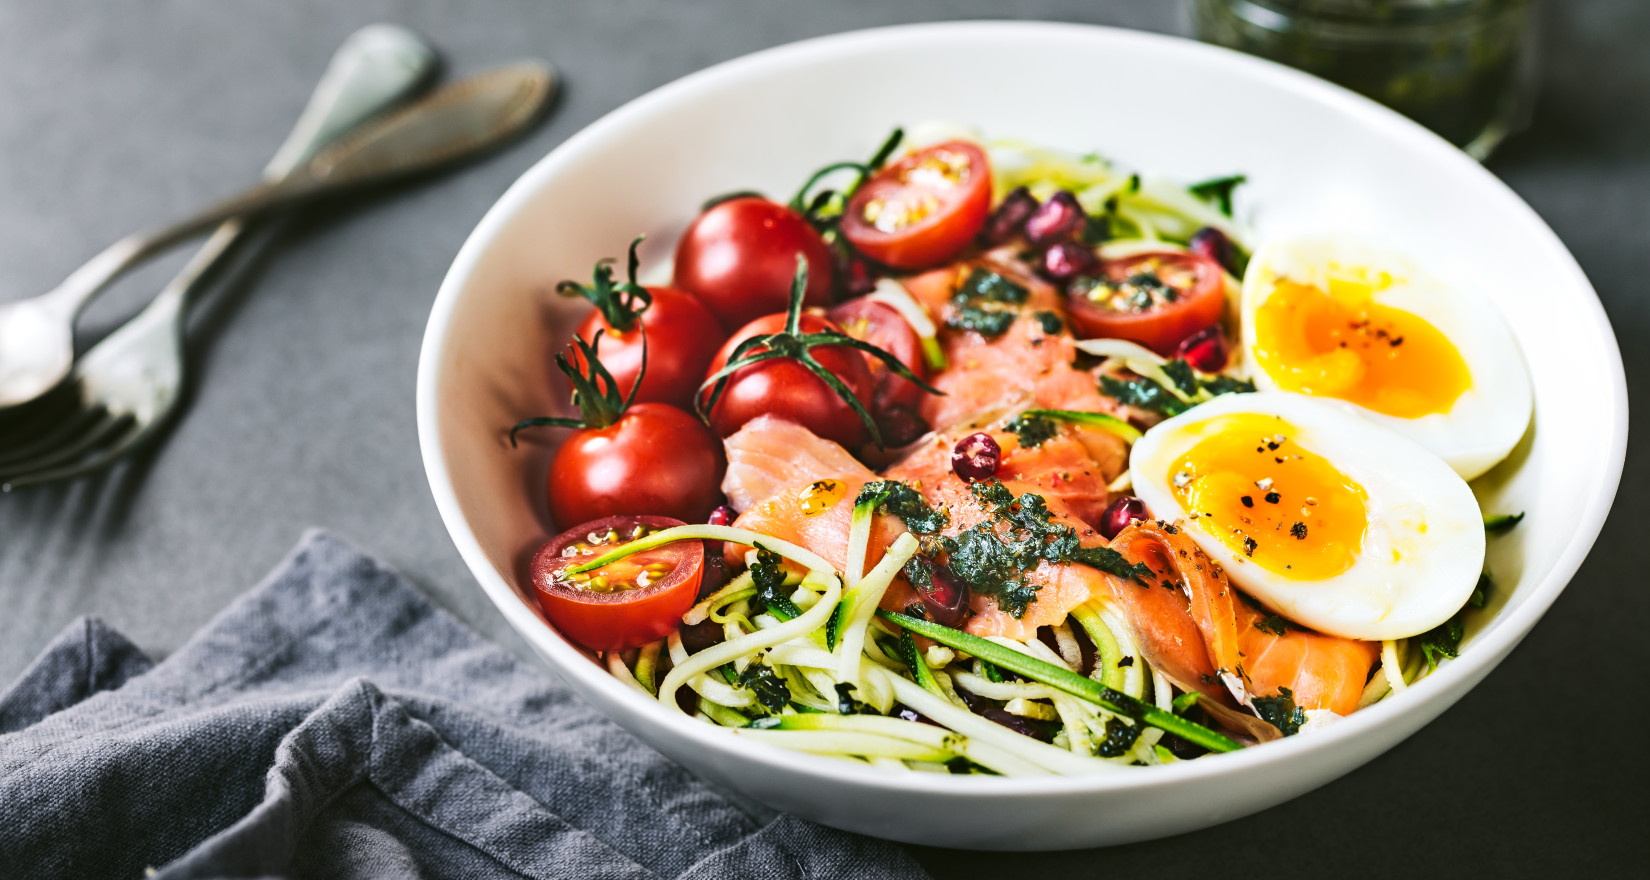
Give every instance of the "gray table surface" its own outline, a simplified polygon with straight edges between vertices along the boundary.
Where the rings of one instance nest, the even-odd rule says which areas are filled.
[[[413,374],[428,308],[450,260],[481,215],[521,171],[569,135],[630,98],[709,64],[798,38],[897,22],[1010,15],[1180,32],[1184,11],[1173,2],[1025,0],[1011,5],[970,0],[798,2],[283,0],[256,3],[171,0],[0,0],[0,300],[45,290],[108,241],[243,186],[282,139],[333,49],[353,28],[378,20],[404,23],[431,37],[458,75],[526,55],[552,59],[568,76],[556,115],[529,138],[476,167],[305,218],[204,301],[193,323],[190,354],[201,369],[185,416],[160,448],[94,479],[0,496],[0,681],[11,679],[56,630],[79,614],[98,614],[148,649],[165,654],[271,567],[310,524],[329,528],[387,559],[463,620],[526,657],[527,651],[475,586],[439,522],[424,479],[414,429]],[[1190,836],[1093,852],[1024,856],[914,850],[938,878],[1033,870],[1108,873],[1156,868],[1177,876],[1234,862],[1279,876],[1415,873],[1448,876],[1624,873],[1645,820],[1647,693],[1650,543],[1632,531],[1646,514],[1647,459],[1635,449],[1602,539],[1570,588],[1511,659],[1460,704],[1403,745],[1342,780],[1276,809]],[[1593,280],[1623,343],[1630,386],[1650,372],[1650,295],[1650,4],[1637,0],[1569,0],[1553,5],[1542,31],[1548,51],[1536,122],[1489,164],[1555,228]],[[92,335],[112,327],[171,275],[182,256],[145,269],[95,305],[82,324]]]

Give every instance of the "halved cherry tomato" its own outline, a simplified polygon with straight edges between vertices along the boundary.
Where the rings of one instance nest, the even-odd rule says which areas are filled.
[[[1225,307],[1226,297],[1222,268],[1214,261],[1198,254],[1166,251],[1140,254],[1101,263],[1099,277],[1075,279],[1068,288],[1068,318],[1078,338],[1119,338],[1135,341],[1165,356],[1172,356],[1180,341],[1219,320]]]
[[[768,413],[796,422],[819,436],[855,450],[868,440],[864,424],[850,406],[824,381],[793,358],[782,357],[743,366],[731,374],[720,398],[710,410],[710,423],[717,434],[726,438],[756,416]],[[823,345],[810,350],[810,354],[823,367],[838,377],[868,411],[873,405],[874,384],[862,353],[844,346]],[[740,343],[753,336],[777,333],[785,328],[786,314],[775,314],[756,319],[734,333],[713,359],[707,378],[724,367]],[[803,313],[799,325],[802,334],[842,329],[822,316]]]
[[[603,335],[596,345],[597,357],[627,395],[635,381],[642,362],[643,330],[646,334],[648,367],[636,397],[637,402],[658,402],[688,408],[706,369],[725,336],[725,330],[708,308],[695,295],[671,288],[651,287],[652,303],[638,317],[639,324],[622,333],[615,330],[599,310],[593,309],[577,328],[577,335],[590,342],[600,330]],[[582,353],[575,349],[572,358],[580,373],[589,374]]]
[[[549,507],[557,524],[584,522],[617,514],[658,514],[699,523],[721,502],[720,484],[725,463],[721,441],[698,419],[681,409],[661,403],[633,404],[606,427],[578,429],[564,440],[552,460],[548,482]]]
[[[701,214],[685,231],[676,249],[673,284],[694,294],[728,327],[738,327],[762,315],[785,310],[800,253],[808,262],[808,279],[804,303],[822,307],[830,303],[834,268],[834,256],[816,229],[796,210],[760,197],[750,196],[721,201]]]
[[[685,524],[681,521],[660,515],[610,516],[569,529],[543,545],[532,558],[530,574],[540,608],[561,633],[583,646],[597,651],[625,650],[647,644],[670,635],[697,597],[704,570],[704,544],[699,541],[677,541],[637,553],[587,573],[568,575],[563,571],[659,530]]]
[[[876,346],[891,354],[920,378],[927,379],[926,367],[922,354],[920,338],[898,311],[887,304],[862,297],[839,304],[826,313],[848,335]],[[894,374],[881,359],[866,353],[862,354],[873,380],[875,411],[880,412],[895,404],[913,406],[923,394],[921,388],[909,380]]]
[[[840,229],[852,246],[871,259],[898,269],[926,268],[947,261],[969,245],[988,218],[992,190],[990,166],[985,154],[977,145],[964,141],[952,141],[921,149],[883,168],[855,192],[844,210]]]

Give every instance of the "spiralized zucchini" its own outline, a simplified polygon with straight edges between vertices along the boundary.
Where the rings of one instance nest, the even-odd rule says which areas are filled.
[[[1035,680],[1039,663],[1070,677],[1085,664],[1077,629],[1094,645],[1096,689],[1121,701],[1146,697],[1150,689],[1144,665],[1101,608],[1085,605],[1055,631],[1059,652],[1039,642],[996,638],[973,649],[987,655],[999,645],[1030,661],[995,658],[1015,668],[1028,661],[1019,680],[1007,680],[976,656],[938,644],[920,650],[908,624],[891,625],[876,613],[884,593],[919,546],[913,535],[900,535],[871,570],[865,571],[871,508],[856,513],[849,544],[851,557],[842,573],[811,552],[763,534],[729,527],[685,526],[663,530],[584,564],[592,569],[634,552],[678,540],[719,540],[767,548],[805,570],[790,597],[801,614],[788,620],[759,606],[751,572],[743,573],[689,609],[684,623],[722,622],[725,641],[689,655],[679,632],[628,655],[613,651],[603,658],[613,676],[678,712],[684,687],[692,692],[695,718],[734,729],[741,736],[795,750],[884,766],[1015,775],[1095,773],[1160,762],[1155,736],[1141,733],[1127,749],[1104,758],[1097,755],[1111,725],[1138,724],[1143,732],[1153,722],[1079,695],[1071,686]],[[1058,726],[1050,744],[975,713],[968,697],[1006,701],[1026,723]],[[779,702],[742,683],[754,664],[767,668],[789,694]],[[929,724],[893,716],[898,706],[920,714]],[[1204,730],[1217,743],[1225,738]]]

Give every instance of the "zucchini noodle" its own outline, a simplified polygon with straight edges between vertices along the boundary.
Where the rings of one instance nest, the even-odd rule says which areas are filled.
[[[808,576],[826,579],[825,597],[812,608],[793,620],[713,646],[694,655],[687,655],[684,648],[680,660],[675,652],[682,647],[679,634],[674,632],[671,637],[672,658],[677,664],[661,683],[658,698],[665,706],[680,710],[675,701],[675,693],[684,684],[699,680],[701,673],[815,630],[825,622],[836,605],[841,591],[839,580],[826,564],[824,568],[827,573],[812,569]],[[734,691],[747,705],[754,700],[747,691]],[[689,529],[709,528],[722,529],[727,527],[677,527]]]
[[[848,616],[837,645],[839,679],[850,684],[857,684],[858,659],[862,652],[866,637],[866,628],[887,589],[901,569],[918,550],[918,541],[909,533],[904,533],[891,545],[880,562],[850,593],[844,604],[843,613]]]
[[[657,698],[671,706],[679,708],[674,699],[675,692],[684,682],[700,696],[720,706],[741,708],[752,705],[755,701],[750,692],[738,689],[701,673],[705,670],[698,670],[698,672],[684,675],[671,687],[667,698],[665,688],[670,685],[671,677],[667,675],[666,680],[661,683]],[[672,632],[667,640],[669,654],[675,666],[671,674],[681,671],[690,657],[682,643],[679,632]],[[718,663],[704,668],[708,669],[722,664]]]

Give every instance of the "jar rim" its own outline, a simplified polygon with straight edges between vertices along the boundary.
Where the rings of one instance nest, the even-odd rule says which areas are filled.
[[[1490,15],[1518,10],[1529,5],[1532,0],[1221,0],[1251,23],[1271,28],[1284,24],[1287,19],[1310,19],[1322,22],[1355,25],[1383,25],[1436,24],[1473,16]]]

